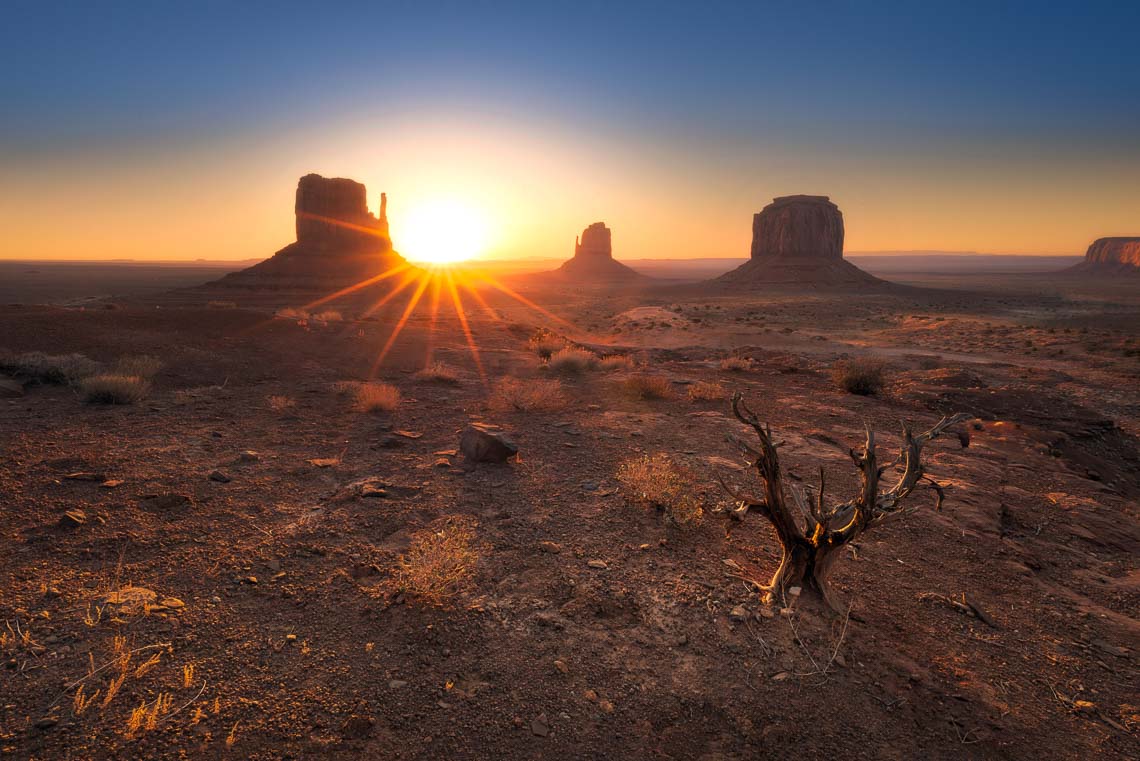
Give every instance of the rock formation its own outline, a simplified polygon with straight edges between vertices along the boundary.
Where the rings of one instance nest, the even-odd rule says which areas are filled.
[[[386,194],[381,194],[378,217],[368,210],[365,186],[350,179],[328,178],[310,173],[301,178],[297,186],[295,206],[297,240],[257,265],[227,276],[214,285],[225,287],[277,288],[309,290],[356,282],[377,275],[404,261],[393,249],[386,213]]]
[[[1076,274],[1140,274],[1140,237],[1108,237],[1095,240],[1088,248],[1084,261],[1067,270]]]
[[[883,283],[843,259],[844,227],[842,213],[827,196],[794,195],[776,198],[753,218],[751,256],[749,261],[714,281],[722,284],[748,286],[778,285],[785,286],[803,285],[812,287],[873,285]]]
[[[573,258],[565,262],[556,272],[565,277],[578,281],[594,281],[603,282],[626,281],[645,279],[643,275],[613,259],[612,254],[611,231],[603,222],[595,222],[587,227],[576,240]]]

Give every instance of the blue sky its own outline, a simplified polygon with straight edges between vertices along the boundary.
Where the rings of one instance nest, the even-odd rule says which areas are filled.
[[[1101,227],[1140,225],[1140,182],[1140,62],[1135,53],[1140,4],[918,3],[575,3],[571,4],[339,3],[328,9],[313,3],[7,3],[0,35],[0,159],[10,170],[0,182],[0,201],[33,178],[37,187],[64,189],[74,174],[126,167],[177,184],[182,163],[193,163],[200,183],[209,176],[203,156],[216,155],[215,179],[265,192],[275,164],[291,172],[302,151],[342,172],[383,173],[382,155],[367,169],[356,141],[340,160],[325,149],[367,128],[382,146],[390,123],[410,134],[419,118],[437,137],[443,127],[512,143],[511,129],[537,135],[571,164],[596,158],[622,173],[609,179],[615,206],[628,210],[627,226],[652,224],[626,196],[637,193],[639,171],[651,196],[661,182],[692,183],[693,203],[663,196],[661,209],[724,207],[731,193],[756,194],[741,205],[755,208],[796,180],[797,165],[809,181],[838,187],[843,208],[874,210],[862,246],[939,247],[940,224],[909,242],[883,234],[893,186],[904,196],[929,177],[931,205],[946,192],[981,192],[1011,175],[1040,172],[1044,161],[1055,169],[1010,193],[1070,182],[1088,224],[1048,246],[1049,239],[1013,229],[988,232],[998,220],[987,220],[972,249],[1068,250]],[[606,209],[581,208],[582,227]],[[446,149],[424,143],[422,163]],[[257,230],[288,226],[257,217]],[[19,239],[24,250],[36,245],[30,233]],[[1061,199],[1049,195],[1042,204],[1052,211]],[[404,166],[392,176],[400,181],[413,170]],[[549,181],[564,181],[555,165]],[[675,174],[660,168],[676,161]]]

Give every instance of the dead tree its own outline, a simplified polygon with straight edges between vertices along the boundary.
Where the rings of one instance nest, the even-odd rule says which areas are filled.
[[[720,481],[737,502],[736,508],[728,514],[739,521],[750,511],[759,512],[773,525],[784,555],[769,585],[752,582],[767,594],[766,601],[786,603],[792,587],[799,587],[802,594],[818,597],[833,611],[839,610],[830,590],[828,578],[833,564],[845,546],[887,518],[905,511],[902,502],[925,479],[937,495],[935,508],[940,509],[945,496],[942,487],[924,474],[921,458],[922,448],[928,442],[947,432],[948,428],[972,417],[963,413],[945,417],[929,430],[916,436],[904,424],[901,450],[896,460],[881,468],[878,463],[874,435],[868,427],[862,451],[848,450],[861,478],[861,488],[854,498],[831,507],[825,507],[823,470],[821,466],[818,492],[812,498],[794,485],[785,491],[779,460],[770,427],[763,425],[736,392],[731,401],[735,417],[753,429],[760,441],[757,449],[735,436],[729,438],[741,448],[755,468],[764,487],[762,499],[744,495]],[[880,480],[887,469],[902,464],[902,474],[893,486],[881,489]]]

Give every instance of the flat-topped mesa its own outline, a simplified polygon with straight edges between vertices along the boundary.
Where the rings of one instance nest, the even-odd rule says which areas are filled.
[[[842,213],[828,196],[792,195],[776,198],[753,218],[751,259],[759,259],[764,257],[842,259],[844,229]]]
[[[1095,240],[1089,247],[1085,256],[1085,264],[1091,266],[1103,266],[1116,267],[1129,266],[1135,268],[1140,268],[1140,237],[1107,237]]]
[[[791,195],[776,198],[753,217],[750,259],[739,267],[715,279],[717,287],[756,289],[763,288],[855,289],[885,286],[884,282],[861,270],[843,258],[844,226],[842,213],[827,196],[805,195]]]
[[[297,187],[295,207],[297,242],[307,248],[322,251],[358,253],[361,249],[392,250],[386,215],[386,195],[382,193],[379,217],[374,217],[367,207],[366,189],[363,184],[344,178],[325,178],[315,173],[301,177]]]
[[[576,240],[574,252],[574,257],[594,257],[612,259],[612,253],[611,230],[602,222],[595,222],[587,227]]]

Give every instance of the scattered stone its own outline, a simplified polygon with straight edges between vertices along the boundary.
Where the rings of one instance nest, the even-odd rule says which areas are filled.
[[[405,430],[396,430],[392,432],[394,435],[410,439],[418,439],[425,435],[421,432],[417,432]]]
[[[789,607],[784,607],[786,608],[781,608],[779,612],[781,616],[786,617],[784,618],[790,617],[794,614],[794,610]]]
[[[67,480],[96,482],[102,482],[106,480],[104,475],[93,472],[82,471],[70,473],[63,477]]]
[[[737,605],[731,610],[729,615],[733,620],[742,621],[749,617],[747,609],[742,605]]]
[[[143,612],[156,601],[157,595],[154,591],[147,588],[136,586],[128,586],[112,592],[103,598],[103,604],[118,606],[121,614],[128,615],[134,615]]]
[[[542,715],[531,721],[531,730],[533,735],[540,737],[548,737],[550,730],[545,715]]]
[[[318,468],[328,468],[339,464],[340,462],[339,458],[312,458],[306,461]]]
[[[215,470],[208,474],[208,480],[219,483],[229,483],[233,479],[219,470]]]
[[[434,457],[435,456],[452,457],[458,454],[458,449],[445,449],[433,452]]]
[[[366,498],[381,498],[385,497],[389,494],[386,489],[373,483],[366,483],[361,485],[360,490],[360,496]]]
[[[783,671],[777,673],[772,676],[772,680],[777,682],[787,680],[791,675],[791,673],[787,671]]]
[[[238,459],[239,462],[258,462],[260,459],[260,454],[253,450],[244,450],[239,454]]]
[[[560,659],[556,659],[553,663],[556,670],[563,674],[567,674],[569,672],[569,668],[565,661]]]
[[[354,714],[345,721],[341,729],[342,735],[348,738],[361,740],[371,736],[373,732],[374,721],[371,717]]]
[[[614,709],[614,705],[610,700],[606,699],[601,699],[598,701],[598,705],[601,710],[606,713],[613,713]]]
[[[802,590],[800,586],[793,586],[788,589],[788,593],[790,596],[797,597],[801,594]]]
[[[596,482],[588,481],[581,484],[581,488],[585,491],[593,492],[598,490],[599,486]]]
[[[562,548],[558,543],[551,541],[544,541],[539,544],[542,551],[552,554],[559,554]]]
[[[445,468],[450,467],[451,463],[446,457],[441,457],[434,460],[433,467],[441,468]]]
[[[389,681],[388,685],[391,690],[400,689],[407,686],[408,682],[404,680],[394,679]]]
[[[59,521],[59,526],[67,528],[74,528],[85,524],[88,519],[86,513],[81,510],[70,510],[65,512]]]
[[[774,618],[775,613],[770,605],[762,605],[758,610],[759,615],[763,618],[770,619]]]
[[[291,643],[296,641],[297,639],[297,635],[292,633],[288,634],[287,634],[285,638],[287,642]]]
[[[100,486],[104,488],[111,489],[116,488],[124,483],[124,480],[120,479],[112,479],[104,481]]]
[[[599,559],[593,559],[587,562],[587,566],[593,569],[604,570],[608,568],[607,562]]]
[[[500,434],[491,432],[475,426],[469,426],[460,437],[459,450],[465,458],[473,462],[503,463],[518,453],[518,447]]]
[[[185,603],[181,599],[173,597],[167,597],[160,600],[160,605],[168,609],[180,609],[185,607]]]
[[[35,726],[37,729],[44,730],[52,728],[58,724],[58,718],[48,716],[40,719],[35,722]]]

